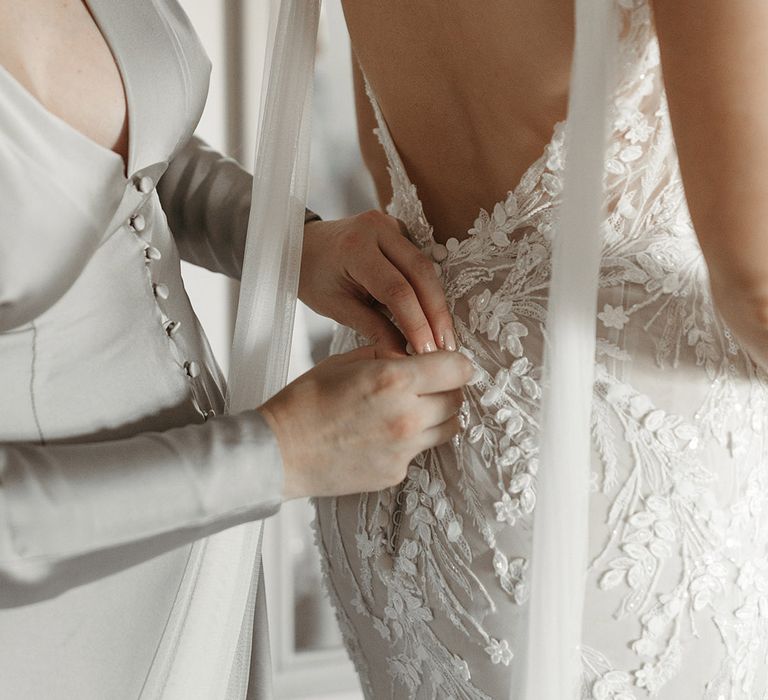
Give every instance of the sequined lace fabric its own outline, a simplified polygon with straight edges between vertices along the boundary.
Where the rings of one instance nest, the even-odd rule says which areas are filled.
[[[606,206],[598,304],[598,330],[592,420],[593,463],[590,502],[590,558],[584,616],[582,700],[680,699],[745,700],[768,698],[768,580],[766,498],[768,491],[768,448],[765,436],[768,379],[740,347],[713,307],[705,266],[686,205],[662,80],[658,45],[647,0],[618,0],[623,17],[620,78],[610,105],[610,141],[604,169]],[[328,586],[348,649],[368,698],[484,700],[507,697],[524,686],[532,525],[537,496],[537,438],[553,222],[560,200],[565,152],[564,121],[556,125],[548,146],[504,200],[480,214],[465,239],[438,244],[371,91],[380,140],[387,155],[394,194],[387,212],[405,221],[412,240],[436,261],[463,351],[477,368],[466,394],[463,431],[455,441],[417,456],[400,486],[383,491],[317,501],[316,535]],[[350,330],[341,328],[332,351],[343,352],[366,342]]]

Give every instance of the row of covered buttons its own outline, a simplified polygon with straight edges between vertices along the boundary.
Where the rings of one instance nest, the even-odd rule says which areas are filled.
[[[153,179],[147,175],[135,177],[133,182],[136,190],[141,194],[149,194],[153,191],[155,183]],[[147,223],[145,217],[137,211],[129,217],[128,224],[132,231],[138,235],[140,235],[145,231]],[[146,243],[144,248],[145,262],[148,264],[153,261],[160,260],[162,256],[158,249]]]
[[[147,225],[146,219],[140,212],[136,211],[128,218],[128,227],[140,237],[145,230]],[[146,195],[153,191],[155,184],[153,179],[149,175],[145,175],[134,178],[134,186],[139,193]],[[146,242],[144,249],[145,261],[147,265],[162,258],[161,251]],[[183,367],[187,376],[192,379],[197,378],[201,373],[199,365],[195,361],[188,360],[183,363]],[[155,298],[166,300],[169,296],[169,289],[167,285],[153,281],[152,286]],[[173,338],[182,323],[176,320],[167,320],[164,325],[164,329],[169,338]],[[215,415],[215,411],[211,409],[199,409],[205,420]]]

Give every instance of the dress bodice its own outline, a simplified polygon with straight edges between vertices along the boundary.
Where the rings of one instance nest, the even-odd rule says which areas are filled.
[[[47,110],[0,66],[0,424],[0,679],[0,696],[19,698],[158,698],[170,676],[168,664],[181,645],[185,617],[226,599],[233,575],[225,573],[229,560],[216,560],[217,576],[205,580],[209,598],[197,589],[208,534],[274,513],[281,503],[282,471],[276,440],[256,411],[224,417],[223,379],[185,292],[180,272],[180,248],[199,263],[234,276],[239,273],[251,191],[251,176],[192,136],[206,100],[210,64],[189,22],[176,0],[88,0],[88,5],[117,62],[127,96],[129,131],[127,176],[122,157],[92,141]],[[220,640],[223,618],[208,636]],[[267,651],[254,641],[253,656]]]
[[[180,276],[179,257],[154,187],[178,148],[188,140],[205,104],[209,63],[187,19],[173,3],[116,3],[93,0],[89,5],[118,63],[127,96],[129,120],[128,178],[124,174],[122,157],[97,144],[51,113],[0,66],[0,98],[2,119],[0,184],[5,234],[0,241],[0,328],[0,352],[4,358],[0,378],[7,400],[0,411],[0,439],[52,441],[97,433],[102,439],[142,430],[149,419],[156,429],[178,422],[162,412],[186,406],[187,418],[222,409],[219,372],[189,304]],[[138,35],[119,30],[129,13],[134,23],[138,12],[144,24]],[[96,386],[100,400],[95,400],[90,388]],[[115,403],[114,410],[105,410],[106,403]]]
[[[610,130],[604,169],[605,215],[602,227],[592,419],[592,485],[589,504],[589,564],[582,649],[583,699],[628,700],[650,697],[748,700],[767,692],[764,664],[768,648],[768,619],[765,607],[765,553],[768,542],[764,484],[768,483],[768,446],[765,439],[768,380],[730,333],[712,304],[706,268],[687,209],[668,111],[651,8],[647,0],[618,0],[622,15],[618,82],[609,104]],[[563,187],[565,122],[555,125],[551,141],[503,201],[479,215],[464,239],[437,243],[410,178],[369,85],[380,140],[387,156],[394,195],[387,211],[404,222],[412,241],[435,260],[463,352],[475,362],[476,374],[466,396],[466,428],[458,440],[416,458],[403,485],[380,493],[334,499],[318,504],[321,540],[346,638],[370,697],[390,685],[395,696],[424,698],[442,694],[476,700],[520,695],[524,684],[532,525],[538,497],[540,406],[552,243]],[[345,328],[335,338],[334,351],[347,351],[364,340]]]

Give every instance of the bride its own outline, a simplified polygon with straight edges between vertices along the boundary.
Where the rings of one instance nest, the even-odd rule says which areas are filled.
[[[768,694],[768,525],[765,514],[768,474],[766,427],[768,347],[768,243],[764,230],[768,132],[763,66],[768,48],[768,8],[754,0],[726,4],[671,0],[613,0],[618,15],[616,81],[609,100],[591,420],[592,454],[588,517],[588,565],[580,640],[582,698],[624,700],[647,698],[753,699]],[[344,1],[354,54],[361,148],[388,214],[402,220],[411,241],[434,261],[455,326],[458,346],[475,364],[474,384],[465,391],[465,428],[454,442],[422,453],[412,462],[404,483],[382,491],[317,500],[318,542],[341,629],[368,698],[456,698],[477,700],[520,697],[535,658],[550,651],[530,645],[530,625],[535,514],[542,507],[541,480],[562,464],[540,462],[542,375],[553,241],[577,232],[556,228],[563,197],[574,24],[572,0],[493,0],[482,3]],[[335,352],[366,344],[364,335],[346,327],[335,338]],[[544,677],[528,680],[528,697],[536,697]],[[567,534],[571,509],[557,518]]]

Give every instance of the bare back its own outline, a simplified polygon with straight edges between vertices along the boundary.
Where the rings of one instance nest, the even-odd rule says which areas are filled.
[[[554,125],[566,116],[573,34],[572,0],[491,0],[481,3],[447,3],[437,0],[404,1],[348,0],[343,2],[355,56],[377,96],[385,118],[438,239],[464,238],[480,207],[491,207],[516,185],[526,168],[537,159],[550,139]],[[390,197],[386,164],[370,131],[374,120],[357,76],[357,95],[361,143],[364,156],[372,172],[382,204]]]
[[[763,359],[768,347],[768,176],[765,61],[768,54],[768,7],[763,0],[737,0],[732,3],[667,0],[610,0],[617,17],[617,68],[606,127],[603,174],[604,217],[591,232],[601,242],[594,320],[572,313],[567,325],[595,335],[596,352],[580,355],[577,343],[554,344],[595,367],[590,416],[592,455],[583,629],[578,644],[583,664],[580,696],[663,700],[768,697],[765,669],[768,627],[752,625],[745,574],[764,564],[768,525],[750,514],[754,477],[768,473],[765,411],[768,382],[740,339],[746,336]],[[398,488],[317,502],[320,545],[346,643],[368,698],[492,700],[540,693],[527,669],[544,659],[530,600],[539,583],[531,568],[541,540],[534,536],[552,494],[541,479],[559,465],[541,458],[541,399],[552,387],[543,365],[553,347],[549,310],[572,311],[571,300],[550,296],[555,245],[579,243],[580,230],[563,226],[564,172],[573,130],[558,129],[544,150],[554,123],[566,115],[568,24],[549,0],[509,0],[505,2],[380,2],[353,0],[347,5],[352,41],[397,146],[380,130],[393,175],[390,213],[404,222],[410,241],[434,261],[457,332],[457,345],[477,362],[476,380],[466,390],[465,430],[454,443],[418,456]],[[361,101],[361,138],[383,198],[389,198],[382,172]],[[361,346],[366,340],[350,329],[339,329],[332,348],[339,353]],[[463,235],[479,206],[491,210],[467,236]],[[575,513],[569,501],[562,523]],[[726,302],[716,308],[714,290]]]

